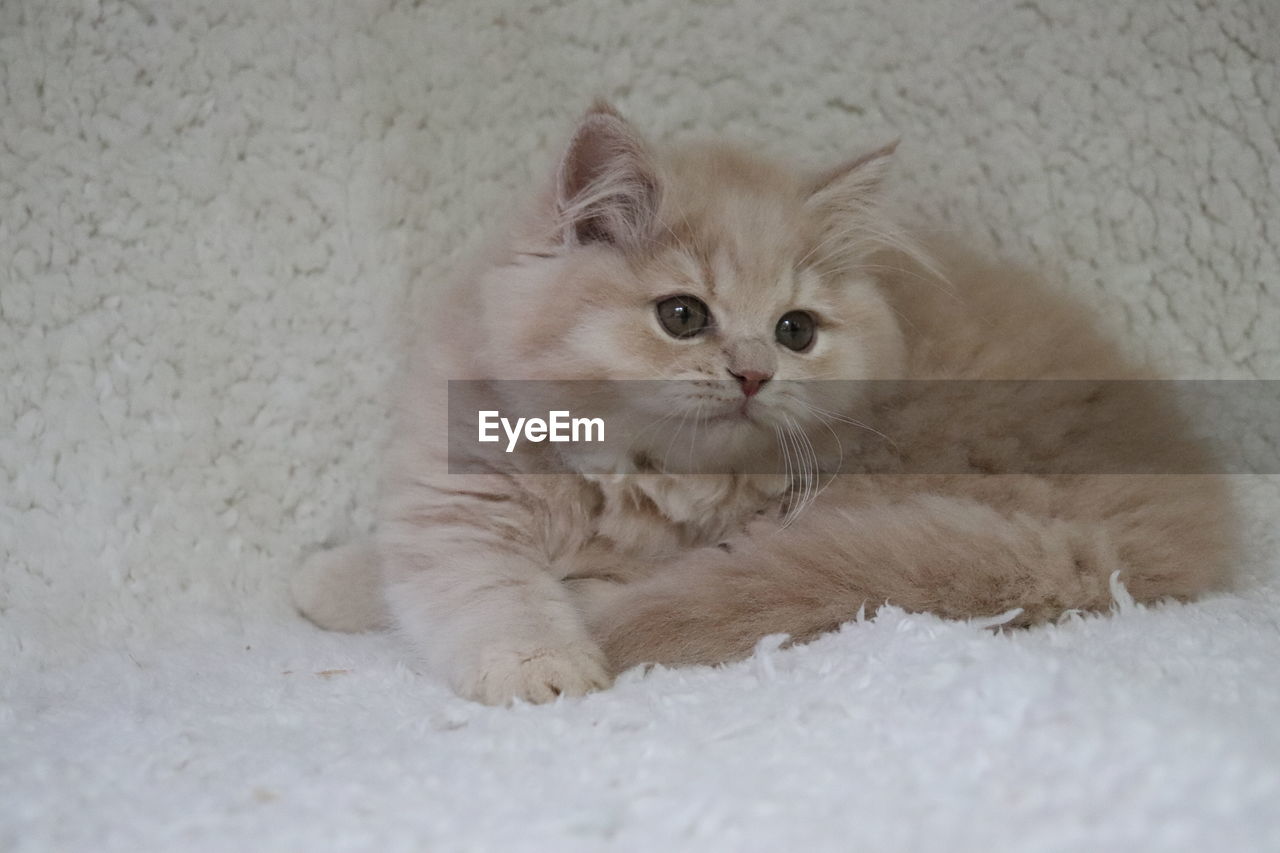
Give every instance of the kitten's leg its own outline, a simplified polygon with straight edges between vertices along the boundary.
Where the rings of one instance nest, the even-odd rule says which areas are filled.
[[[864,605],[870,612],[883,603],[954,618],[987,617],[1018,608],[1023,612],[1009,624],[1028,625],[1053,619],[1070,609],[1101,610],[1111,606],[1110,577],[1115,570],[1136,599],[1149,601],[1168,596],[1187,597],[1211,588],[1218,573],[1207,548],[1149,547],[1150,529],[1130,535],[1122,525],[1002,514],[980,502],[932,494],[893,505],[847,510],[813,507],[786,530],[760,523],[722,548],[691,550],[651,577],[638,583],[584,587],[581,599],[590,626],[617,672],[639,663],[710,664],[747,656],[759,638],[772,633],[789,633],[795,641],[808,641],[854,617]]]
[[[396,536],[392,542],[383,541],[387,601],[397,626],[431,670],[445,677],[459,695],[488,704],[505,704],[514,699],[543,703],[561,695],[578,695],[608,686],[611,681],[602,651],[586,631],[581,615],[562,583],[528,556],[499,541],[473,541],[465,548],[457,547],[437,532],[420,530],[415,537]]]
[[[371,539],[362,539],[341,546],[316,552],[306,559],[291,579],[291,590],[294,602],[299,611],[317,625],[328,630],[358,632],[384,629],[390,626],[390,618],[383,598],[381,576],[375,544]]]

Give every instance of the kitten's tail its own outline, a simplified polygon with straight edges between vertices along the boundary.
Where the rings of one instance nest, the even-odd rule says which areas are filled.
[[[1232,551],[1220,482],[1158,476],[1093,484],[1092,499],[1109,507],[1105,518],[1071,519],[1002,512],[973,498],[925,493],[907,501],[858,508],[814,507],[790,527],[772,528],[760,522],[756,530],[725,543],[733,552],[713,547],[687,551],[670,566],[630,585],[599,581],[574,591],[587,622],[617,672],[647,661],[668,665],[713,664],[749,656],[760,637],[786,633],[796,642],[806,642],[884,603],[954,619],[984,619],[1005,613],[1011,628],[1057,620],[1067,610],[1102,612],[1113,606],[1116,578],[1126,587],[1124,600],[1148,603],[1167,598],[1185,600],[1226,584]],[[1028,495],[1043,481],[1026,480]]]
[[[312,622],[324,629],[354,633],[390,628],[391,619],[383,596],[378,554],[372,539],[366,538],[311,554],[301,565],[291,580],[292,597],[297,609]]]

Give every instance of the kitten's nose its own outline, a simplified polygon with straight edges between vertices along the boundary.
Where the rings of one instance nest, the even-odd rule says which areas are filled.
[[[757,394],[762,386],[771,379],[771,374],[759,371],[745,370],[740,373],[730,370],[730,374],[737,380],[745,396],[749,398]]]

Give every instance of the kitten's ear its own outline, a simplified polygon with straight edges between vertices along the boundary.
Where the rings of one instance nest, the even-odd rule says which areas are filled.
[[[581,120],[559,165],[556,177],[556,202],[560,236],[568,244],[606,243],[624,249],[640,248],[648,242],[657,217],[660,189],[658,176],[646,144],[632,126],[607,103],[598,100]]]
[[[811,185],[809,193],[811,198],[820,203],[829,203],[839,207],[846,207],[851,204],[865,204],[877,195],[891,164],[892,156],[901,140],[895,140],[880,148],[861,155],[821,174]]]
[[[842,257],[845,265],[852,259],[861,258],[879,250],[891,250],[910,259],[940,280],[945,281],[944,273],[925,248],[897,222],[882,198],[881,189],[899,141],[895,141],[855,158],[821,175],[809,187],[809,204],[814,206],[822,224],[822,241],[819,245],[827,257]]]

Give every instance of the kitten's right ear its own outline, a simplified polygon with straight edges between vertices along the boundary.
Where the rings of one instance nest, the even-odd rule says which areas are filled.
[[[581,120],[559,165],[556,177],[556,204],[560,237],[568,245],[604,243],[626,250],[640,248],[650,241],[657,216],[660,194],[659,179],[647,146],[632,126],[607,103],[598,100]]]

